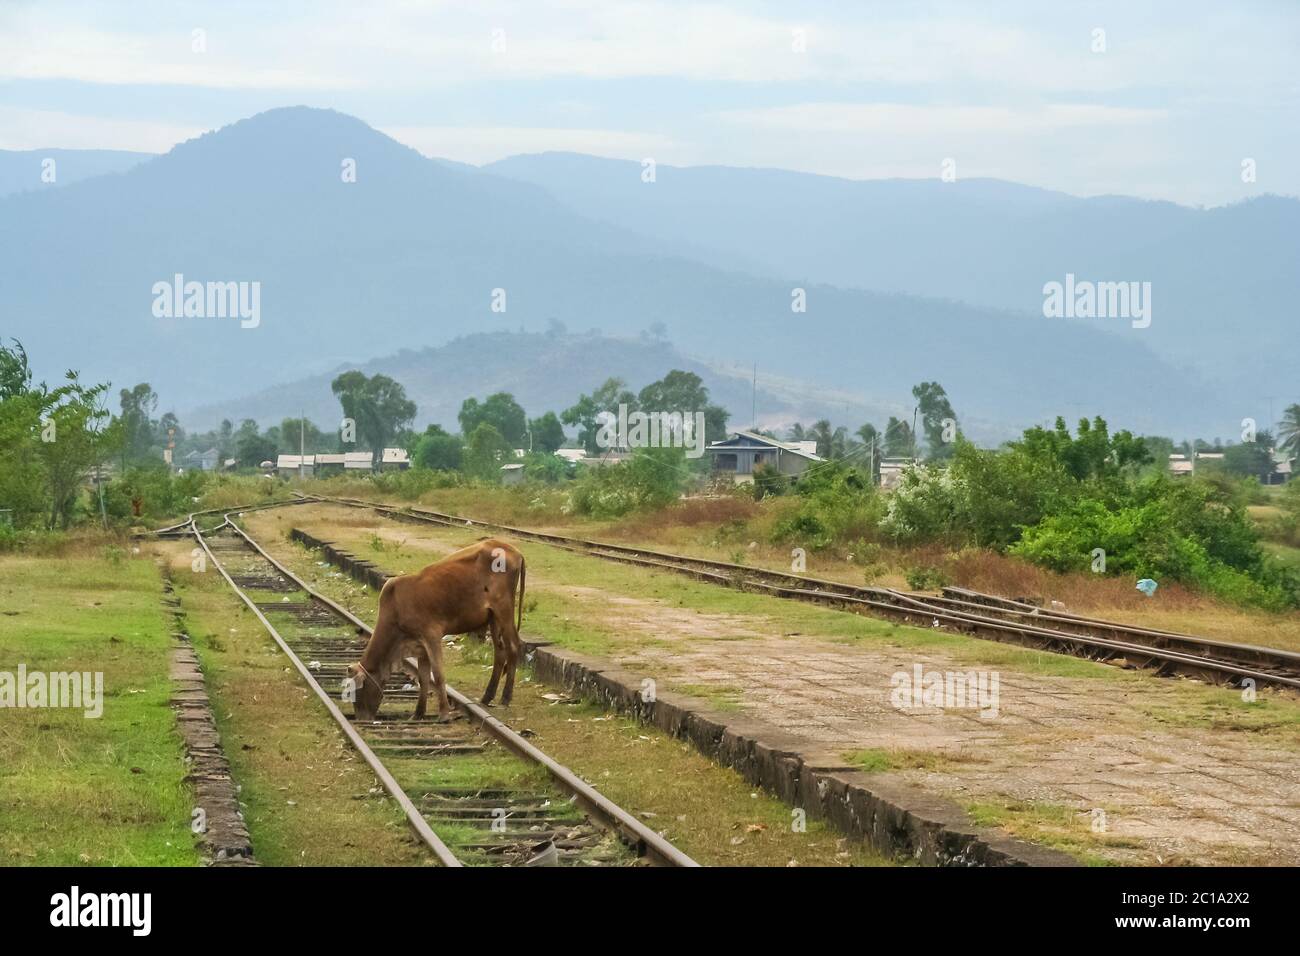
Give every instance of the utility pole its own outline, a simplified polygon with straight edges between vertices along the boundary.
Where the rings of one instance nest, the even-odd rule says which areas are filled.
[[[752,421],[751,430],[757,431],[756,402],[756,362],[753,367],[752,392]]]
[[[300,478],[305,477],[305,415],[300,409],[300,459],[299,470]]]

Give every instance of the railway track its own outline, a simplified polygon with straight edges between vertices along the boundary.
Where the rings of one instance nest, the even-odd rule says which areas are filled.
[[[348,664],[359,659],[371,627],[296,576],[229,519],[244,508],[227,511],[223,523],[205,532],[191,514],[187,528],[213,565],[265,627],[403,811],[416,834],[445,866],[492,865],[630,866],[645,863],[674,866],[696,866],[692,859],[450,685],[446,691],[463,717],[446,723],[412,717],[416,691],[399,671],[387,682],[382,719],[355,725],[333,699],[328,688],[342,686]],[[173,537],[179,525],[160,530]]]
[[[574,552],[642,567],[685,574],[711,583],[883,617],[913,625],[948,629],[968,635],[1151,670],[1163,676],[1180,675],[1222,684],[1268,686],[1300,691],[1300,654],[1272,648],[1219,641],[1187,634],[1144,628],[1050,610],[960,588],[946,588],[942,596],[847,584],[783,572],[523,529],[419,508],[400,508],[359,499],[312,495],[301,498],[367,509],[393,519],[504,533]]]

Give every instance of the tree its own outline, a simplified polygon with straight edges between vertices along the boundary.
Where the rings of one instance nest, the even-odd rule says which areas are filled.
[[[955,433],[946,434],[950,422],[954,429],[956,420],[955,413],[941,385],[936,382],[924,382],[912,388],[912,394],[917,401],[922,420],[922,428],[925,433],[930,459],[946,459],[952,456]]]
[[[90,386],[82,385],[77,372],[66,372],[67,384],[48,391],[41,386],[45,402],[41,422],[42,435],[36,451],[43,462],[47,481],[49,504],[49,527],[68,527],[86,471],[124,441],[125,433],[122,423],[114,423],[102,400],[109,387],[106,383]]]
[[[509,392],[499,392],[489,396],[481,403],[471,396],[463,402],[458,416],[462,435],[469,437],[479,425],[484,423],[491,424],[513,448],[524,447],[526,439],[527,423],[526,413]]]
[[[341,374],[332,381],[331,389],[341,403],[344,416],[355,421],[358,442],[375,453],[376,460],[398,432],[409,425],[414,418],[416,410],[415,403],[407,399],[404,388],[390,377],[380,374],[368,378],[361,371],[352,370]]]
[[[236,456],[243,467],[258,468],[263,461],[269,460],[275,462],[278,452],[276,443],[268,437],[258,434],[254,423],[254,429],[250,432],[242,427],[236,443]],[[252,420],[244,420],[247,425]]]
[[[131,389],[122,389],[119,394],[122,428],[124,440],[121,450],[121,457],[123,468],[130,462],[142,461],[148,458],[155,439],[155,424],[152,418],[158,403],[158,398],[149,383],[141,383]]]
[[[1284,410],[1282,418],[1278,424],[1278,450],[1291,455],[1300,455],[1300,404],[1291,404]]]
[[[629,413],[637,409],[637,396],[628,390],[623,380],[611,377],[590,395],[581,395],[575,405],[562,412],[560,418],[564,424],[578,427],[577,439],[591,456],[607,450],[600,448],[597,442],[600,426],[596,416],[606,413],[617,415],[620,404],[628,406]]]
[[[1274,466],[1271,450],[1274,440],[1268,431],[1258,431],[1255,441],[1230,446],[1224,450],[1223,469],[1231,474],[1247,477],[1255,477],[1262,482],[1268,480],[1272,474]]]
[[[523,460],[525,477],[529,480],[550,484],[557,484],[569,478],[573,464],[551,453],[534,452],[526,455]]]
[[[1024,432],[1021,440],[1010,443],[1011,447],[1020,449],[1031,456],[1058,462],[1077,480],[1115,476],[1126,468],[1150,463],[1152,458],[1143,441],[1124,429],[1111,437],[1106,421],[1098,416],[1091,421],[1080,419],[1076,437],[1071,436],[1063,418],[1058,417],[1052,430],[1036,426]]]
[[[828,460],[844,458],[847,450],[847,431],[844,427],[832,428],[831,423],[826,418],[815,422],[805,438],[817,441],[817,454]]]
[[[223,419],[217,433],[216,442],[220,458],[223,462],[228,458],[234,457],[234,445],[233,426],[229,419]]]
[[[552,454],[564,445],[566,438],[561,422],[554,412],[549,411],[529,424],[532,438],[532,450]]]
[[[430,424],[416,442],[412,460],[414,466],[436,470],[455,471],[461,468],[463,456],[463,447],[461,439],[448,433],[438,424]]]
[[[471,476],[490,481],[499,479],[501,465],[513,460],[513,447],[491,423],[484,422],[479,424],[467,438],[464,455],[464,471]]]
[[[26,352],[16,339],[11,349],[0,343],[0,462],[0,504],[13,511],[13,522],[19,528],[43,519],[46,512],[44,464],[36,453],[44,406],[43,389],[31,389],[31,373]]]
[[[694,373],[673,369],[660,380],[644,387],[637,396],[640,410],[647,412],[672,413],[677,412],[693,421],[696,412],[704,413],[705,429],[705,443],[721,440],[726,437],[726,429],[728,414],[722,407],[710,403],[708,390],[699,376]]]
[[[884,456],[893,458],[912,457],[916,455],[915,439],[909,424],[891,415],[887,424],[884,437]]]
[[[310,420],[303,418],[286,418],[276,427],[268,429],[266,437],[276,442],[277,446],[286,453],[297,454],[301,448],[304,454],[314,454],[328,452],[333,444],[332,437],[328,437]]]
[[[884,454],[884,444],[882,436],[873,424],[865,423],[855,433],[866,450],[866,464],[873,474],[873,478],[879,474],[879,463]]]

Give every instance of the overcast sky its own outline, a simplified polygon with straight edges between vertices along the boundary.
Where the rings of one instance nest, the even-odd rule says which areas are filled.
[[[1264,192],[1300,195],[1300,2],[1006,2],[682,3],[663,0],[569,0],[565,2],[245,2],[0,0],[0,149],[104,148],[164,151],[184,139],[272,107],[305,104],[349,112],[424,153],[477,164],[517,153],[560,149],[679,165],[716,164],[779,167],[856,178],[937,176],[949,157],[959,177],[991,176],[1085,195],[1117,193],[1214,206]],[[1241,181],[1245,159],[1255,160],[1256,183]],[[204,30],[205,51],[195,52],[195,30]]]

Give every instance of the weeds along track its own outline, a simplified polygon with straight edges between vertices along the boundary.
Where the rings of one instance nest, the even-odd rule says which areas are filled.
[[[445,723],[412,717],[416,692],[399,669],[386,686],[382,719],[355,725],[338,706],[327,688],[342,688],[348,664],[359,659],[371,631],[367,624],[302,581],[229,520],[230,510],[223,524],[204,532],[191,515],[188,529],[218,571],[269,632],[406,815],[414,831],[444,866],[493,865],[631,866],[646,863],[694,867],[694,861],[452,687],[446,691],[459,710],[458,719]]]
[[[1248,680],[1258,685],[1300,690],[1300,654],[1277,649],[1218,641],[1193,635],[1149,629],[1059,612],[959,588],[945,588],[942,596],[847,584],[794,574],[528,530],[418,508],[400,507],[350,498],[307,496],[303,499],[369,509],[387,518],[503,533],[608,560],[689,575],[703,581],[893,619],[910,625],[945,629],[973,636],[1149,670],[1163,676],[1185,675],[1214,683],[1239,685]]]

